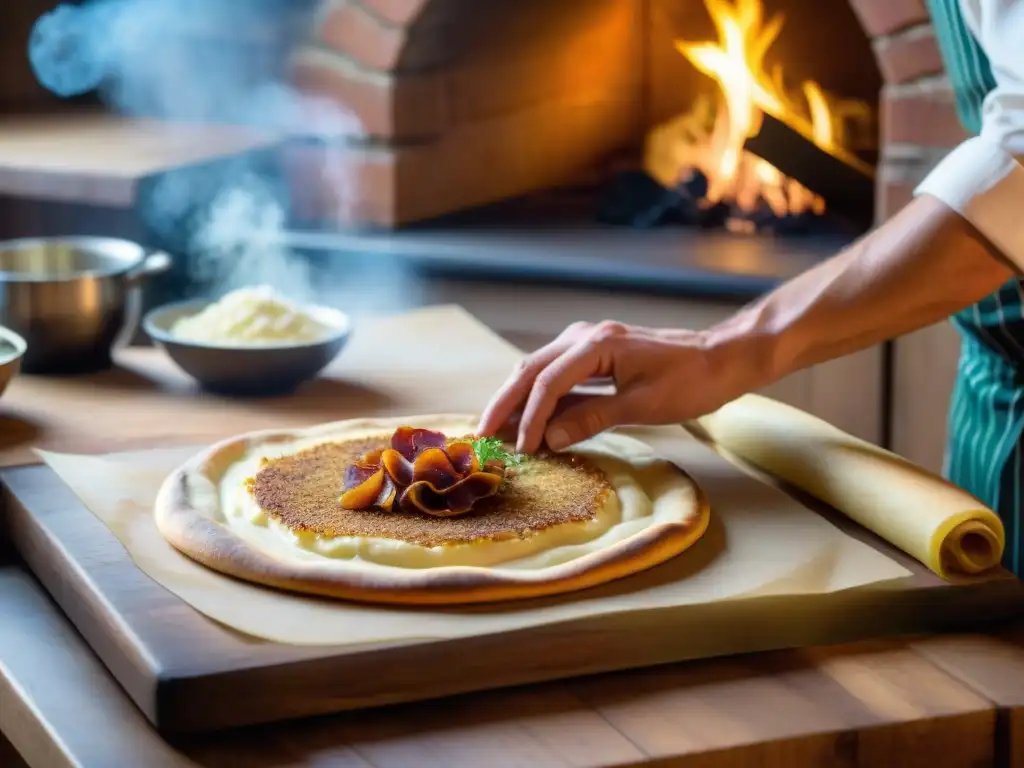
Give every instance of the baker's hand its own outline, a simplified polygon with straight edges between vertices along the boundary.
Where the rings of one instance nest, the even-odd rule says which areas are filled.
[[[743,392],[746,385],[725,360],[711,353],[708,335],[700,332],[652,329],[608,321],[597,324],[577,323],[566,329],[556,340],[525,358],[490,402],[483,415],[477,431],[484,436],[517,434],[517,451],[532,453],[544,443],[553,450],[560,450],[616,426],[678,423],[709,413]],[[611,378],[615,385],[615,394],[575,397],[572,402],[564,399],[573,388],[593,378]]]

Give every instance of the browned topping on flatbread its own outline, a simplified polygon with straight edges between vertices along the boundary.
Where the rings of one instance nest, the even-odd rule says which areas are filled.
[[[480,540],[524,537],[557,524],[590,520],[603,506],[611,487],[602,471],[583,457],[568,455],[539,455],[531,459],[529,470],[518,474],[513,482],[506,483],[496,495],[480,501],[469,513],[456,517],[439,518],[421,514],[397,514],[374,510],[345,510],[338,502],[345,467],[367,452],[388,446],[389,436],[320,445],[286,457],[271,460],[258,471],[251,488],[256,501],[263,510],[292,530],[313,532],[329,537],[348,536],[392,538],[429,547]]]

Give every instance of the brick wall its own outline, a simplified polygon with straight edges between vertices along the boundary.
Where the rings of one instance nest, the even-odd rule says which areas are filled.
[[[509,197],[570,179],[605,155],[642,136],[641,106],[643,74],[640,0],[520,0],[498,3],[456,0],[323,0],[309,44],[295,55],[291,78],[305,93],[326,97],[353,112],[364,132],[345,148],[294,147],[287,156],[294,188],[301,191],[299,218],[318,218],[335,209],[336,199],[315,169],[333,161],[351,175],[350,217],[390,227]]]
[[[880,221],[888,218],[909,202],[914,188],[946,153],[964,139],[966,135],[958,120],[952,93],[923,0],[851,0],[853,7],[872,42],[885,83],[880,100],[880,156],[876,212]]]

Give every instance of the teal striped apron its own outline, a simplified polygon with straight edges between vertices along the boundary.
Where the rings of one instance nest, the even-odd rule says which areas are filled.
[[[949,418],[949,432],[944,471],[950,480],[975,495],[998,512],[1006,527],[1007,545],[1003,564],[1019,576],[1024,576],[1024,497],[1022,493],[1022,453],[1024,449],[1024,289],[1020,280],[1013,280],[991,295],[951,318],[961,337],[961,353]],[[955,94],[961,121],[972,134],[980,132],[982,103],[986,94],[996,86],[987,58],[965,23],[957,0],[927,0],[937,38]]]

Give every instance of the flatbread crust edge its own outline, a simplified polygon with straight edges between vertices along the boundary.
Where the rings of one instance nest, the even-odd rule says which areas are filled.
[[[379,419],[346,420],[298,430],[255,432],[226,440],[207,448],[173,472],[162,485],[155,503],[155,520],[158,530],[173,547],[197,562],[229,576],[291,592],[371,603],[406,605],[452,605],[517,600],[571,592],[603,584],[649,569],[674,557],[694,545],[707,529],[710,513],[706,496],[691,477],[673,464],[664,460],[665,470],[681,474],[690,489],[691,512],[680,522],[660,522],[606,548],[558,565],[532,571],[500,571],[482,567],[450,566],[408,570],[396,567],[344,568],[333,563],[287,562],[249,543],[216,519],[221,516],[217,483],[226,470],[255,447],[328,435],[343,427],[383,435],[402,423],[429,423],[441,420],[467,419],[473,422],[473,417],[458,414]],[[196,487],[212,484],[214,491],[198,492]]]

